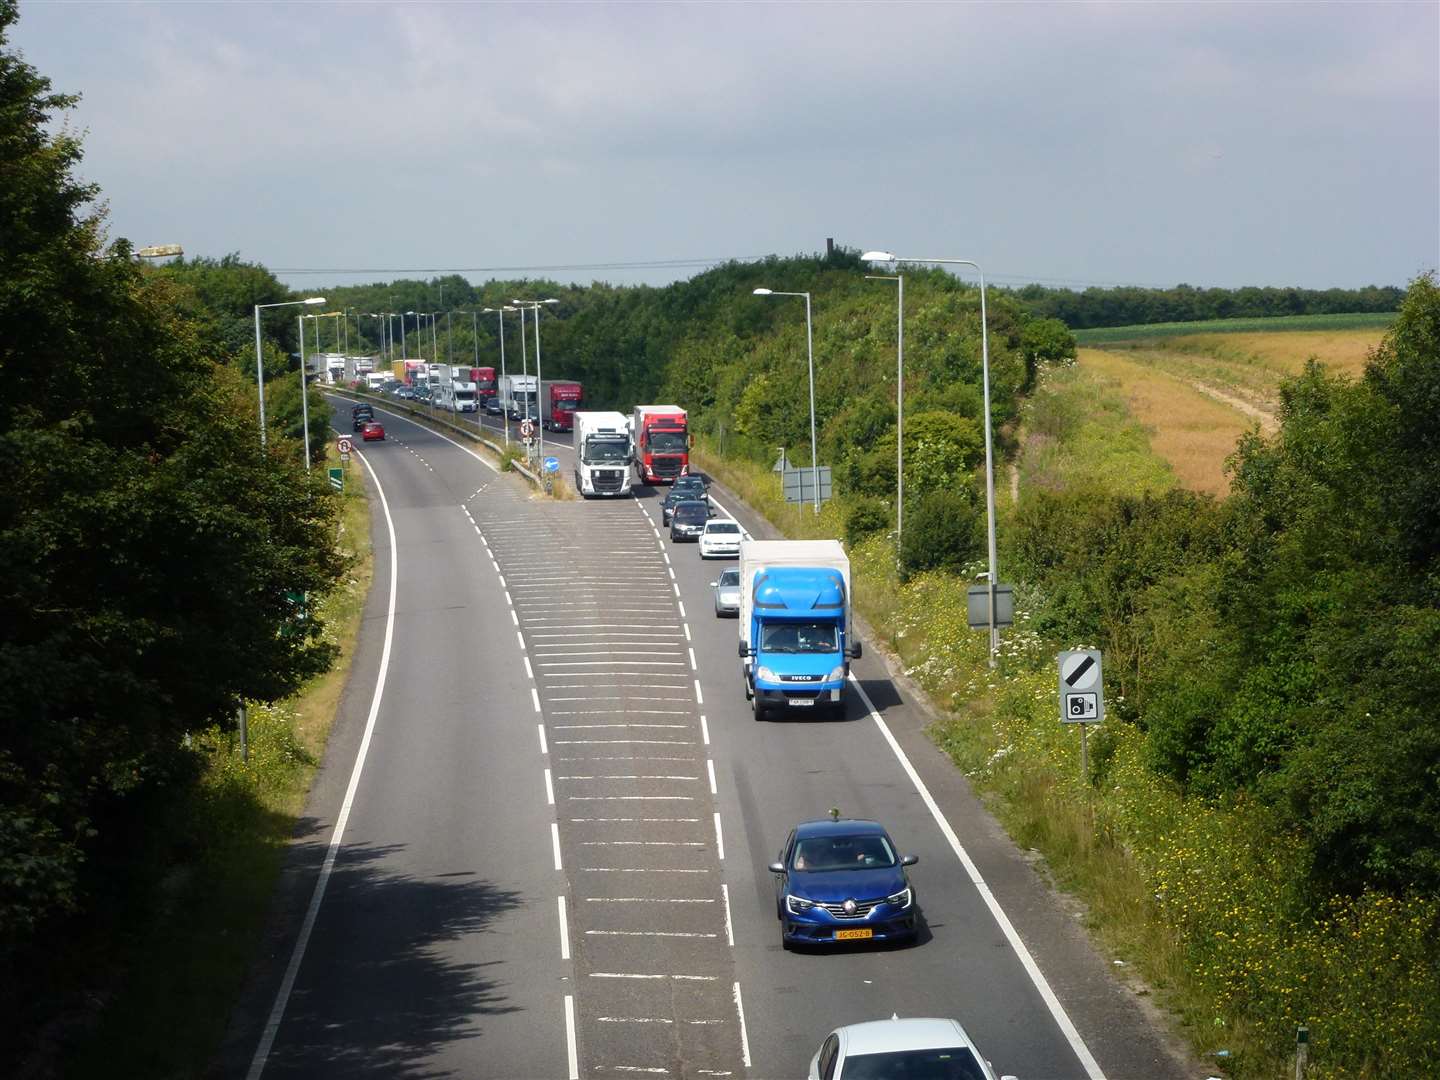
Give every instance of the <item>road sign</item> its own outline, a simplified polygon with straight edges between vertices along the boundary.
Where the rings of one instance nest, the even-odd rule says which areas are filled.
[[[786,450],[781,447],[781,454],[772,468],[772,472],[784,473],[791,468],[790,464],[786,455]]]
[[[337,491],[343,491],[344,483],[344,472],[343,468],[336,467],[328,469],[328,476],[330,485]]]
[[[784,496],[787,502],[798,503],[813,503],[816,497],[815,486],[815,470],[804,468],[788,468],[781,473]],[[831,467],[822,466],[818,467],[819,501],[828,501],[832,496]]]
[[[339,453],[343,455],[347,455],[351,453],[352,449],[352,441],[350,437],[346,436],[341,436],[337,441],[337,448]]]
[[[524,419],[520,425],[520,432],[523,437],[528,439],[534,434],[535,428],[534,422],[529,419]]]
[[[543,468],[546,473],[555,473],[559,471],[560,463],[558,458],[552,456],[548,456],[543,459]]]
[[[989,585],[970,586],[967,591],[967,622],[971,629],[988,629],[990,625],[989,610]],[[1003,583],[996,586],[995,607],[995,626],[1000,627],[1013,626],[1013,586]]]
[[[1100,652],[1096,650],[1079,650],[1061,653],[1057,658],[1059,670],[1059,691],[1062,722],[1088,724],[1102,721],[1104,717],[1103,679]]]

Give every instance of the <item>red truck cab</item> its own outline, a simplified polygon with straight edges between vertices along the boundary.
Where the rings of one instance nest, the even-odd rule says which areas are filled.
[[[540,389],[542,425],[549,431],[573,431],[575,412],[582,408],[582,387],[580,383],[569,380],[543,380]]]
[[[686,410],[677,406],[650,406],[635,406],[631,423],[635,466],[641,483],[672,482],[689,471],[689,438]]]

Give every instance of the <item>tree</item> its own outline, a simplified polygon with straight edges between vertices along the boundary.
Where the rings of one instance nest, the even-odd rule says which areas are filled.
[[[166,278],[141,269],[124,240],[103,249],[94,188],[75,181],[80,145],[63,127],[50,134],[53,118],[74,103],[6,47],[5,32],[17,16],[14,0],[0,0],[0,366],[0,449],[7,466],[7,495],[0,506],[0,677],[7,691],[0,699],[0,958],[61,913],[83,909],[98,881],[86,875],[87,860],[133,820],[140,794],[183,782],[191,770],[184,734],[230,717],[241,699],[275,700],[329,664],[332,651],[314,620],[296,628],[286,593],[327,590],[344,568],[331,542],[336,509],[322,482],[308,480],[291,446],[259,451],[252,385],[214,360],[206,330],[180,312],[184,298]]]

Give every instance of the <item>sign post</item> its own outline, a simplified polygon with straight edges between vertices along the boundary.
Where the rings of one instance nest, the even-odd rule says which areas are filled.
[[[1058,654],[1060,718],[1063,723],[1078,723],[1080,727],[1082,781],[1088,776],[1087,724],[1102,722],[1104,715],[1104,699],[1101,654],[1099,650],[1076,650]]]

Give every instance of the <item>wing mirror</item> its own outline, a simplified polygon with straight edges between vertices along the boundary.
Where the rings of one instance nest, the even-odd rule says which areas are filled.
[[[901,866],[911,866],[918,863],[918,855],[904,855],[901,860]]]
[[[851,659],[860,659],[863,655],[863,647],[861,641],[856,639],[851,646],[849,653]]]
[[[771,873],[778,874],[784,874],[784,868],[783,863],[776,861],[769,864],[768,869]]]
[[[744,641],[740,641],[738,644],[738,655],[743,658],[749,656],[750,654]]]

